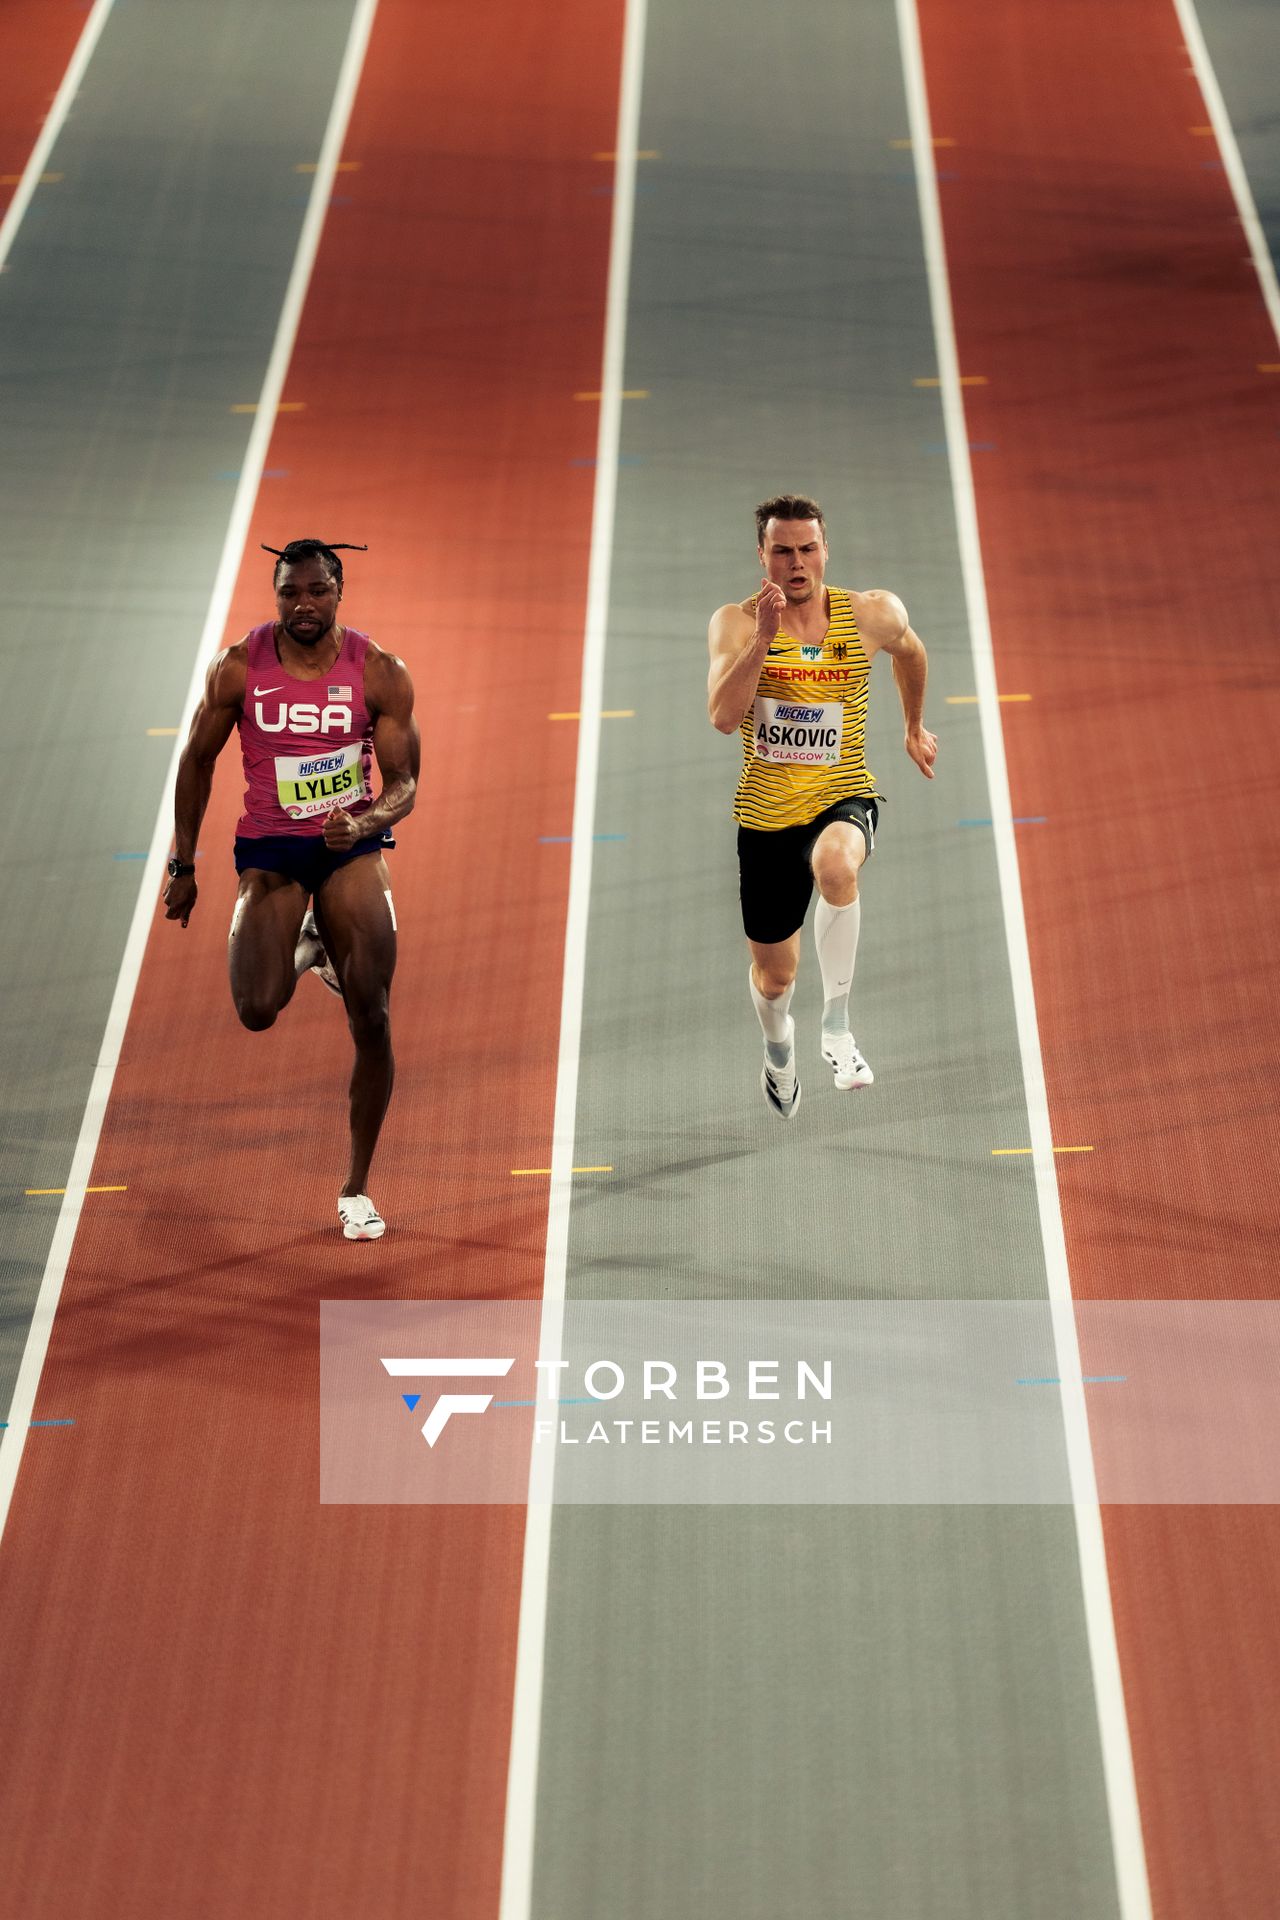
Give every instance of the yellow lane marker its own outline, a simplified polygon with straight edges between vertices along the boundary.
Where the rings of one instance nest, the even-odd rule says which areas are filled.
[[[1014,702],[1029,702],[1033,697],[1029,694],[1024,693],[1014,694],[997,694],[998,700],[1003,703]],[[975,695],[965,696],[946,696],[946,704],[974,704],[978,703],[979,696]]]
[[[602,392],[597,390],[575,392],[574,397],[575,401],[589,401],[598,400],[603,397]],[[622,390],[620,397],[624,399],[641,399],[650,397],[650,390],[636,389],[638,390]]]
[[[24,1189],[26,1196],[57,1195],[65,1194],[67,1189],[60,1187],[45,1189]],[[108,1186],[90,1186],[85,1189],[86,1193],[121,1192],[128,1190],[126,1185],[110,1185]]]
[[[576,710],[572,712],[553,712],[548,714],[548,720],[578,720],[582,718],[582,714]],[[600,718],[608,718],[635,717],[635,710],[602,710]]]
[[[334,170],[338,173],[352,172],[361,169],[362,161],[339,161]],[[296,172],[304,174],[314,174],[318,169],[318,163],[297,163],[294,168]]]
[[[1214,133],[1214,128],[1210,125],[1198,125],[1190,128],[1189,130],[1192,135],[1200,137],[1211,137]]]
[[[66,176],[61,172],[46,172],[39,175],[39,183],[44,184],[60,183]],[[7,186],[15,186],[21,183],[23,175],[16,173],[0,174],[0,185]]]
[[[1006,1149],[991,1149],[992,1156],[1029,1155],[1035,1150],[1030,1147],[1022,1147]],[[1055,1146],[1052,1150],[1055,1154],[1062,1153],[1086,1153],[1094,1150],[1093,1145],[1079,1145],[1075,1146]]]
[[[648,161],[657,160],[662,157],[661,150],[637,150],[635,157],[637,161]],[[615,161],[619,157],[615,151],[600,151],[593,154],[593,159],[597,161]]]
[[[250,414],[258,412],[258,403],[234,403],[229,410],[234,414]],[[275,411],[285,413],[305,410],[306,402],[279,402]]]
[[[889,145],[893,150],[911,150],[914,143],[910,137],[890,140]],[[958,144],[953,137],[934,137],[931,143],[934,148],[953,148]]]
[[[1280,373],[1280,363],[1258,363],[1258,371],[1262,373]]]
[[[939,388],[942,383],[939,377],[921,377],[915,379],[913,383],[917,388]],[[984,386],[988,384],[988,378],[984,376],[961,376],[959,383],[962,387],[967,386]]]
[[[511,1169],[512,1177],[518,1177],[542,1175],[549,1175],[553,1169],[549,1168],[519,1169]],[[601,1165],[599,1166],[577,1166],[570,1169],[574,1174],[610,1172],[614,1170],[612,1166]]]
[[[175,737],[179,732],[178,727],[151,727],[146,729],[147,737]]]

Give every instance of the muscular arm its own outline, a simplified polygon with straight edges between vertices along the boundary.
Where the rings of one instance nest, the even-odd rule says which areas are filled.
[[[871,641],[875,650],[889,654],[905,722],[904,744],[907,752],[926,778],[932,779],[937,750],[937,737],[923,726],[924,701],[927,679],[927,656],[923,643],[911,628],[902,602],[892,593],[876,592],[863,596],[867,607],[862,624],[863,638]]]
[[[766,583],[758,596],[755,619],[740,605],[724,605],[712,618],[709,630],[710,667],[708,681],[708,711],[712,724],[725,735],[735,733],[754,700],[765,655],[779,628],[785,599],[780,589]]]
[[[204,695],[194,715],[188,739],[181,755],[176,779],[174,850],[182,864],[194,864],[199,833],[210,795],[214,766],[242,711],[245,680],[245,659],[242,644],[220,652],[209,666]],[[185,928],[199,892],[192,873],[169,880],[163,895],[167,919],[180,919]]]
[[[420,762],[420,733],[413,710],[414,694],[411,678],[402,661],[389,654],[381,654],[373,664],[369,697],[374,716],[373,746],[383,786],[377,801],[357,818],[336,811],[325,824],[326,844],[340,848],[362,838],[375,838],[409,814],[414,806]],[[348,836],[344,823],[355,830]]]

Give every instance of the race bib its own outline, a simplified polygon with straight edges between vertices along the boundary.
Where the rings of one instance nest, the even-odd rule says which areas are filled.
[[[362,758],[362,741],[356,740],[343,747],[298,758],[278,757],[274,760],[279,805],[290,818],[298,820],[329,813],[335,806],[346,806],[367,796]]]
[[[808,766],[834,766],[840,763],[844,710],[842,703],[803,704],[757,695],[754,705],[754,751],[757,758],[777,763]]]

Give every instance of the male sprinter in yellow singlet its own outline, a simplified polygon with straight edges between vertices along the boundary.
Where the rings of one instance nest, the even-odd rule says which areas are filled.
[[[774,1113],[792,1119],[800,1102],[791,1003],[803,925],[815,878],[819,893],[814,932],[824,994],[820,1049],[841,1091],[871,1085],[874,1077],[849,1028],[848,1004],[860,927],[859,870],[874,847],[878,793],[863,758],[869,671],[876,653],[889,654],[904,714],[906,751],[925,777],[932,779],[938,741],[922,724],[927,657],[899,599],[890,592],[841,589],[823,584],[828,554],[823,509],[806,496],[785,494],[755,509],[762,588],[747,600],[721,607],[711,619],[708,707],[713,725],[726,735],[740,729],[745,761],[735,798],[743,921],[752,957],[750,989],[766,1043],[761,1088]]]
[[[177,771],[175,849],[165,892],[166,917],[187,924],[196,902],[195,854],[216,760],[234,728],[239,729],[247,785],[234,851],[241,884],[228,938],[231,994],[242,1025],[257,1032],[273,1025],[303,973],[311,967],[344,1001],[356,1053],[349,1093],[351,1157],[337,1207],[345,1239],[380,1238],[386,1227],[364,1188],[393,1084],[389,994],[396,956],[396,920],[382,846],[414,804],[420,752],[411,681],[403,662],[336,619],[343,588],[342,563],[332,545],[299,539],[277,553],[273,577],[277,616],[216,656]],[[371,776],[375,757],[383,784],[375,800]]]

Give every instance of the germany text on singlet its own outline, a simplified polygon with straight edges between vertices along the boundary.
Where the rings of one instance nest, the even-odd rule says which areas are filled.
[[[325,817],[338,805],[357,817],[372,804],[372,719],[364,700],[364,672],[369,636],[346,628],[339,656],[322,680],[300,680],[291,677],[281,665],[276,652],[273,622],[252,630],[248,636],[245,698],[239,728],[246,780],[244,811],[236,828],[239,837],[322,836]]]
[[[864,749],[870,663],[862,643],[847,589],[829,588],[830,623],[822,645],[803,645],[780,629],[766,656],[755,699],[740,725],[745,760],[734,801],[734,818],[749,828],[772,830],[806,823],[843,798],[876,796],[876,782],[865,766]]]

